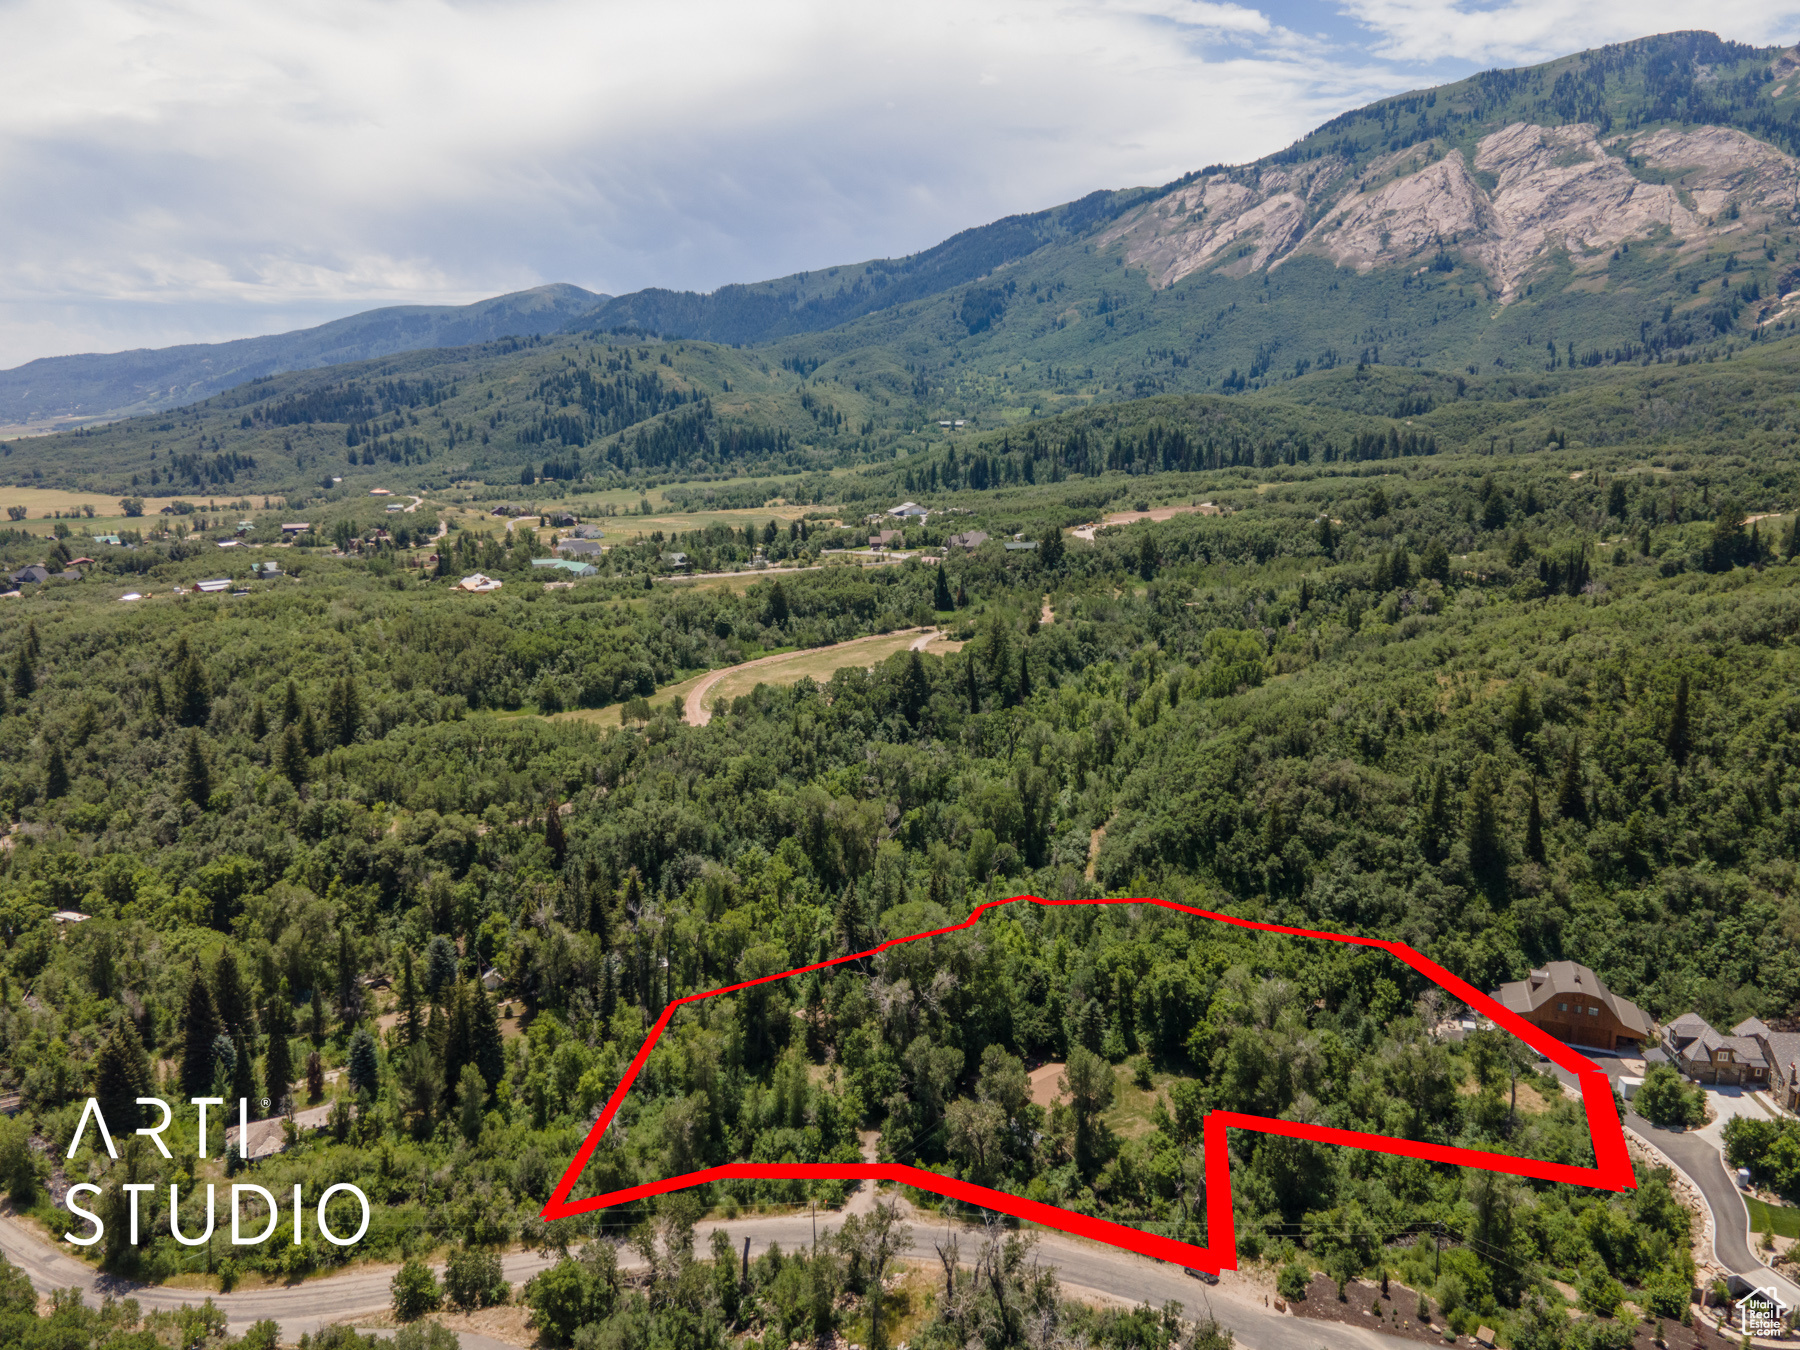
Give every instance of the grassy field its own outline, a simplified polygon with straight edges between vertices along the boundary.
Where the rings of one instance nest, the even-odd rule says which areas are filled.
[[[914,630],[855,640],[828,648],[795,652],[764,664],[747,664],[733,668],[711,688],[706,699],[707,707],[716,707],[749,693],[758,685],[786,686],[808,676],[820,683],[827,682],[837,670],[848,667],[872,667],[897,653],[906,651],[920,635]],[[961,644],[939,637],[922,650],[936,654],[960,649]]]
[[[1770,1230],[1770,1226],[1778,1237],[1800,1238],[1800,1209],[1783,1206],[1771,1206],[1760,1200],[1746,1195],[1745,1202],[1749,1212],[1752,1233],[1759,1235]]]
[[[266,498],[260,494],[236,494],[228,496],[144,496],[144,517],[128,519],[119,508],[119,498],[70,490],[0,486],[0,508],[24,507],[24,519],[0,521],[5,526],[47,536],[52,534],[58,515],[78,542],[93,534],[114,533],[123,528],[147,528],[164,519],[158,513],[163,504],[182,499],[204,509],[209,515],[241,511],[235,503],[250,502],[250,507],[242,512],[246,518],[256,512],[276,509],[279,498]],[[83,508],[93,509],[92,519],[81,515]]]

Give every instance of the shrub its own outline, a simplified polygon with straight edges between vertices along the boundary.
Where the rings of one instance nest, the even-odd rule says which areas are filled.
[[[415,1258],[406,1261],[397,1272],[391,1283],[393,1313],[399,1321],[411,1321],[438,1309],[442,1302],[442,1294],[435,1275],[425,1263]]]
[[[1703,1091],[1696,1085],[1690,1089],[1673,1065],[1657,1064],[1648,1069],[1632,1103],[1636,1111],[1652,1124],[1667,1127],[1692,1127],[1704,1123],[1705,1103]]]
[[[505,1303],[510,1295],[510,1287],[504,1277],[499,1255],[476,1248],[463,1247],[451,1255],[447,1263],[443,1282],[446,1299],[453,1308],[464,1311]]]
[[[1277,1276],[1277,1289],[1282,1298],[1290,1302],[1304,1301],[1311,1279],[1311,1272],[1306,1266],[1297,1261],[1293,1261],[1282,1267]]]
[[[424,1323],[401,1328],[390,1343],[393,1350],[459,1350],[460,1342],[456,1334],[436,1323]]]

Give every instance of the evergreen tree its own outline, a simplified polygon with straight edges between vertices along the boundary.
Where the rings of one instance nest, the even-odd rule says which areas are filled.
[[[962,581],[959,578],[953,597],[954,607],[959,610],[966,608],[969,602],[966,590]]]
[[[764,624],[780,627],[786,625],[790,616],[789,603],[780,582],[776,580],[772,585],[766,603],[764,618]]]
[[[209,985],[196,956],[192,961],[183,1016],[183,1048],[181,1066],[181,1084],[184,1095],[194,1097],[210,1095],[213,1078],[213,1045],[220,1033],[220,1024]]]
[[[24,641],[24,649],[30,660],[35,663],[41,659],[41,647],[39,634],[35,619],[28,620]]]
[[[1441,539],[1434,539],[1428,547],[1422,561],[1420,570],[1423,577],[1443,583],[1448,581],[1451,561],[1446,545]]]
[[[269,1096],[278,1109],[283,1099],[289,1095],[294,1075],[290,1038],[293,1029],[291,1003],[287,983],[283,976],[277,995],[269,1004],[266,1018],[268,1042],[264,1068],[264,1078]]]
[[[934,609],[940,612],[950,611],[956,606],[948,584],[944,563],[940,561],[937,566],[934,586],[933,605]]]
[[[1021,645],[1018,662],[1018,677],[1016,701],[1022,705],[1030,699],[1032,689],[1029,668],[1029,644]]]
[[[214,968],[212,985],[215,1008],[223,1029],[235,1036],[248,1036],[254,1034],[250,996],[246,987],[232,946],[228,944],[222,949]]]
[[[457,976],[459,960],[455,946],[448,937],[439,933],[432,938],[427,950],[425,977],[425,991],[434,1002],[440,1001],[446,989],[453,984]]]
[[[259,696],[254,703],[251,726],[251,735],[253,739],[260,742],[267,736],[269,729],[269,724],[264,700]]]
[[[373,1097],[379,1088],[379,1064],[376,1043],[370,1032],[365,1028],[358,1028],[351,1038],[348,1061],[348,1079],[353,1090]]]
[[[296,726],[290,725],[286,729],[279,744],[276,756],[276,768],[292,785],[297,791],[303,787],[307,779],[309,766],[299,730]]]
[[[190,729],[183,751],[181,791],[184,798],[193,802],[205,810],[212,794],[211,772],[197,731]]]
[[[1571,739],[1558,789],[1557,808],[1560,818],[1586,824],[1588,820],[1588,812],[1585,798],[1579,741]]]
[[[970,714],[977,714],[980,710],[980,698],[976,670],[976,662],[972,653],[964,659],[966,687]]]
[[[1689,723],[1689,676],[1684,673],[1679,677],[1667,739],[1668,752],[1678,765],[1684,765],[1691,748],[1691,731]]]
[[[12,674],[12,689],[15,697],[20,700],[28,699],[36,689],[36,676],[26,648],[22,645],[17,651]]]
[[[317,757],[323,749],[319,733],[313,718],[310,708],[304,708],[301,713],[299,724],[299,740],[308,758]]]
[[[258,1091],[254,1060],[247,1037],[240,1035],[232,1037],[232,1046],[234,1054],[234,1067],[229,1091],[225,1094],[228,1107],[235,1108],[236,1101],[240,1098],[249,1103],[252,1116],[257,1117],[260,1095]]]
[[[910,725],[916,728],[921,714],[929,699],[929,681],[919,651],[911,650],[901,670],[897,699],[899,709]]]
[[[307,1096],[309,1101],[316,1102],[322,1098],[325,1085],[325,1074],[322,1057],[316,1049],[309,1052],[305,1061],[305,1080],[307,1087]]]
[[[135,1099],[152,1095],[152,1080],[148,1059],[134,1026],[128,1017],[121,1015],[115,1018],[111,1031],[96,1060],[94,1095],[115,1137],[134,1130],[147,1123],[143,1109]]]
[[[1057,524],[1047,526],[1039,542],[1039,559],[1042,566],[1050,570],[1059,569],[1063,561],[1065,550],[1065,545],[1061,529]]]
[[[1540,728],[1540,718],[1528,683],[1522,680],[1515,683],[1508,714],[1508,732],[1510,740],[1515,749],[1523,749],[1528,738]]]
[[[229,1101],[233,1098],[232,1086],[235,1079],[237,1067],[237,1050],[232,1038],[221,1031],[212,1041],[212,1056],[211,1095]]]
[[[1784,557],[1790,560],[1800,556],[1800,516],[1796,516],[1788,525],[1783,533],[1781,550]]]
[[[165,689],[161,678],[153,675],[149,678],[147,692],[151,712],[158,720],[168,716],[168,703]]]
[[[191,728],[204,726],[210,718],[212,703],[212,692],[209,678],[197,656],[189,653],[176,663],[173,674],[173,696],[174,714],[178,725]]]
[[[1426,856],[1434,862],[1441,861],[1445,855],[1446,841],[1450,832],[1450,809],[1448,799],[1448,786],[1442,767],[1433,771],[1428,789],[1426,807],[1422,823],[1421,844]]]
[[[1546,860],[1545,848],[1543,840],[1543,823],[1537,787],[1534,779],[1531,787],[1528,810],[1525,852],[1527,858],[1542,865]]]
[[[336,746],[348,746],[354,742],[361,727],[362,715],[359,693],[355,681],[346,675],[333,684],[327,699],[326,729],[331,743]]]
[[[410,948],[402,948],[402,976],[399,994],[399,1006],[402,1016],[401,1024],[405,1041],[409,1045],[417,1043],[423,1031],[421,1016],[421,997],[415,975],[413,960]]]
[[[70,781],[65,759],[60,746],[53,742],[46,759],[44,793],[46,800],[54,800],[66,795],[69,789]]]
[[[555,866],[559,871],[567,861],[568,846],[565,832],[562,824],[559,804],[552,799],[547,806],[544,831],[545,843],[551,853]]]
[[[325,1012],[321,993],[315,984],[311,996],[310,1014],[311,1018],[310,1034],[315,1045],[323,1042],[325,1035]]]
[[[465,1138],[471,1142],[479,1137],[488,1088],[481,1073],[472,1062],[462,1067],[457,1086],[458,1111],[458,1125]]]
[[[1497,895],[1503,890],[1506,859],[1499,829],[1496,798],[1497,792],[1490,767],[1484,764],[1471,776],[1464,813],[1464,827],[1471,873],[1479,886],[1491,896]]]
[[[843,954],[850,954],[867,950],[863,930],[862,907],[855,879],[853,877],[842,889],[836,907],[834,929]]]
[[[1008,701],[1009,690],[1013,687],[1011,642],[1007,627],[999,615],[995,614],[990,622],[986,637],[984,656],[988,683],[994,691],[997,703]]]
[[[439,1033],[441,1040],[436,1047],[439,1060],[443,1067],[443,1081],[447,1084],[459,1081],[463,1067],[473,1062],[473,1036],[467,983],[457,980],[447,991]]]
[[[1321,550],[1328,558],[1334,556],[1337,540],[1332,520],[1328,514],[1324,514],[1319,517],[1316,530],[1318,543]]]
[[[351,1030],[360,1019],[362,1011],[361,985],[358,978],[356,953],[348,926],[339,929],[337,960],[337,1014],[344,1030]]]
[[[504,1050],[496,1007],[490,995],[478,982],[471,982],[469,989],[470,1052],[472,1062],[487,1083],[490,1090],[498,1086],[505,1072]]]
[[[1138,568],[1140,575],[1145,582],[1153,580],[1156,573],[1158,559],[1155,540],[1147,529],[1142,536],[1138,551]]]
[[[281,715],[281,724],[284,729],[298,724],[302,715],[302,707],[295,682],[289,678],[285,687]]]

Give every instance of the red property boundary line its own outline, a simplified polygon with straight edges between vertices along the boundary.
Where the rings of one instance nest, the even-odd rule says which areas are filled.
[[[541,1212],[546,1222],[712,1182],[737,1179],[893,1181],[1151,1257],[1216,1273],[1237,1267],[1227,1132],[1233,1128],[1614,1191],[1636,1187],[1609,1079],[1595,1064],[1403,943],[1251,921],[1161,899],[1048,900],[1031,894],[980,904],[963,923],[888,941],[866,951],[677,999],[665,1007]],[[1597,1166],[1589,1168],[1224,1111],[1211,1112],[1203,1126],[1209,1246],[1198,1246],[901,1164],[727,1164],[574,1201],[568,1196],[676,1010],[682,1005],[872,956],[893,947],[971,928],[986,912],[1023,899],[1037,905],[1153,905],[1246,929],[1339,942],[1386,951],[1578,1077]]]

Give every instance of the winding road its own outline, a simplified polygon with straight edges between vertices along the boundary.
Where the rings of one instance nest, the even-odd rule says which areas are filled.
[[[1623,1125],[1665,1156],[1694,1186],[1706,1202],[1712,1216],[1714,1256],[1721,1266],[1757,1287],[1774,1287],[1779,1297],[1790,1307],[1800,1307],[1800,1285],[1761,1264],[1751,1247],[1748,1212],[1743,1197],[1726,1166],[1718,1145],[1702,1133],[1655,1126],[1627,1106],[1621,1117]],[[1615,1081],[1626,1072],[1617,1061],[1595,1051],[1584,1051]],[[1566,1086],[1575,1087],[1572,1076],[1558,1066],[1555,1074]]]
[[[1125,1304],[1179,1302],[1192,1318],[1212,1313],[1249,1350],[1393,1350],[1393,1342],[1365,1329],[1280,1315],[1262,1304],[1263,1292],[1238,1275],[1228,1272],[1217,1286],[1204,1285],[1177,1268],[1115,1249],[1048,1232],[1039,1235],[1038,1260],[1054,1270],[1069,1295]],[[260,1318],[277,1320],[287,1341],[330,1324],[387,1310],[395,1265],[358,1265],[342,1273],[287,1286],[271,1286],[210,1295],[238,1333]],[[0,1252],[26,1272],[40,1293],[74,1287],[96,1296],[133,1297],[144,1310],[173,1309],[207,1297],[199,1291],[142,1285],[101,1275],[9,1212],[0,1213]],[[755,1256],[776,1242],[788,1250],[810,1246],[815,1237],[812,1215],[802,1213],[699,1225],[697,1247],[705,1251],[713,1229],[725,1229],[739,1245],[748,1236]],[[912,1239],[906,1258],[939,1269],[938,1245],[954,1232],[965,1264],[979,1251],[981,1228],[911,1210]],[[554,1263],[555,1257],[514,1250],[503,1257],[504,1274],[515,1286]],[[464,1331],[460,1336],[464,1350],[501,1350],[505,1343]],[[817,1233],[821,1240],[836,1228],[840,1214],[819,1214]],[[642,1260],[629,1246],[620,1248],[620,1264],[629,1270]],[[852,1196],[849,1209],[866,1208],[872,1194]]]

